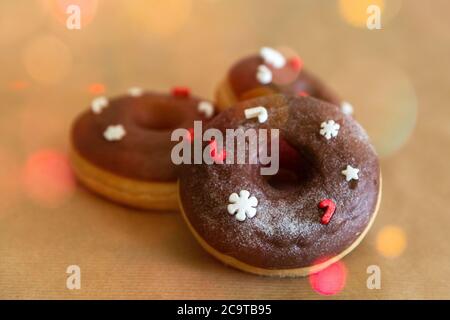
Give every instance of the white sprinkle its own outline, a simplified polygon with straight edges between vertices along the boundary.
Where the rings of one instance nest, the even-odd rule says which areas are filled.
[[[207,101],[202,101],[198,103],[197,111],[203,113],[206,117],[207,118],[211,118],[214,113],[214,108],[213,104]]]
[[[138,97],[142,96],[143,92],[143,89],[139,87],[132,87],[128,89],[128,92],[130,96],[134,97]]]
[[[100,114],[101,113],[103,109],[107,107],[109,103],[107,98],[103,96],[102,96],[95,98],[91,103],[91,108],[92,112],[96,114]]]
[[[284,67],[286,63],[286,60],[284,56],[278,51],[272,48],[268,47],[262,47],[260,50],[260,55],[264,60],[265,63],[269,64],[278,69]]]
[[[258,67],[257,74],[256,76],[258,81],[262,84],[267,84],[271,83],[272,79],[272,73],[270,69],[267,66],[263,65],[259,65]]]
[[[104,132],[104,138],[109,141],[118,141],[122,139],[125,136],[126,132],[123,126],[119,124],[120,125],[112,125],[108,126],[106,130]]]
[[[336,137],[340,128],[340,125],[333,120],[329,120],[325,122],[322,122],[321,125],[320,134],[326,138],[328,140],[332,137]]]
[[[341,172],[342,174],[346,176],[346,181],[348,181],[353,180],[351,179],[358,180],[359,179],[358,175],[359,169],[353,167],[349,165],[347,165],[346,169]]]
[[[354,110],[352,105],[348,102],[347,101],[343,101],[341,104],[340,108],[342,113],[344,113],[346,115],[352,115]]]
[[[268,118],[268,112],[266,108],[262,106],[256,106],[258,107],[249,108],[244,110],[245,118],[248,119],[254,118],[258,118],[259,123],[264,123]]]
[[[245,221],[246,218],[253,218],[256,214],[256,207],[258,204],[256,197],[252,196],[250,198],[250,192],[246,190],[240,190],[239,195],[236,193],[232,193],[229,198],[230,205],[228,203],[227,209],[228,213],[232,215],[236,213],[235,218],[239,221]]]

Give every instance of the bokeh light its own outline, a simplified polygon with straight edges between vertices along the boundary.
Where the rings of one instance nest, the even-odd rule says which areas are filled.
[[[46,84],[54,84],[59,82],[70,72],[72,65],[72,56],[70,51],[66,45],[59,39],[51,35],[43,35],[32,40],[25,48],[22,54],[22,58],[25,68],[32,78],[39,83]]]
[[[75,186],[75,179],[66,155],[56,150],[48,149],[46,150],[40,150],[30,155],[27,160],[23,172],[23,183],[25,193],[34,201],[40,205],[52,208],[57,207],[64,203],[72,194]]]
[[[147,32],[160,36],[167,36],[173,34],[181,29],[182,26],[187,22],[192,10],[192,0],[166,0],[162,1],[158,0],[135,0],[128,2],[127,6],[131,21],[140,29],[145,29],[140,32],[146,33]]]
[[[369,134],[371,141],[375,146],[378,153],[382,158],[393,154],[401,148],[409,139],[416,125],[417,113],[417,99],[415,90],[407,74],[396,66],[385,61],[361,58],[343,63],[335,74],[330,75],[330,83],[334,83],[343,98],[350,101],[354,107],[354,117],[362,124]],[[363,86],[365,90],[355,91],[355,88]]]
[[[367,12],[367,8],[371,5],[376,5],[379,7],[382,14],[384,10],[385,6],[384,0],[339,0],[339,11],[343,19],[352,26],[365,28],[368,16]]]
[[[381,16],[381,24],[382,28],[397,15],[400,10],[402,4],[402,0],[391,0],[387,1],[381,0],[339,0],[338,2],[339,12],[341,17],[345,22],[354,27],[361,28],[367,28],[367,20],[369,16],[367,12],[367,8],[371,5],[375,5],[380,8]]]
[[[91,83],[88,87],[88,92],[94,95],[98,95],[103,94],[105,93],[106,89],[105,85],[101,83]]]
[[[27,81],[23,80],[14,80],[16,81],[11,81],[9,84],[9,88],[14,91],[18,91],[23,90],[29,87],[30,85],[31,84]]]
[[[400,256],[404,251],[406,247],[407,243],[407,238],[405,233],[402,228],[397,226],[389,225],[384,227],[378,232],[376,240],[376,247],[379,253],[386,257],[390,258],[394,258]]]
[[[41,0],[42,3],[47,10],[57,21],[65,26],[67,19],[70,16],[66,13],[68,5],[76,5],[80,7],[80,12],[81,28],[82,28],[90,24],[93,20],[97,12],[98,4],[98,0]]]
[[[347,274],[347,269],[345,265],[342,261],[337,261],[326,268],[316,273],[309,274],[309,281],[311,286],[313,290],[322,295],[333,295],[337,294],[343,290],[346,284]],[[326,260],[322,260],[317,263],[319,263]]]

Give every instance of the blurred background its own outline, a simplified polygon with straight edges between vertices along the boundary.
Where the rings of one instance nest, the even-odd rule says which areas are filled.
[[[450,298],[449,247],[450,211],[446,204],[450,193],[450,174],[448,168],[450,152],[449,64],[450,48],[450,1],[438,0],[428,3],[418,0],[282,0],[267,1],[247,0],[22,0],[12,1],[0,0],[0,298],[366,298]],[[112,204],[96,197],[77,185],[67,160],[68,134],[71,122],[98,95],[116,96],[134,86],[163,91],[177,85],[188,85],[195,94],[213,99],[214,89],[231,64],[244,55],[258,51],[261,46],[289,46],[297,50],[308,69],[315,72],[355,107],[355,117],[367,130],[381,158],[383,174],[383,200],[377,221],[364,242],[341,262],[312,278],[294,279],[268,279],[245,274],[223,266],[203,252],[190,235],[177,213],[161,214],[135,211]],[[66,287],[66,267],[79,264],[82,274],[82,289],[69,291]],[[366,25],[368,6],[373,4],[381,9],[381,30],[369,30]],[[69,30],[66,25],[68,5],[78,5],[81,13],[81,29]],[[367,267],[377,265],[381,271],[381,289],[369,289]]]

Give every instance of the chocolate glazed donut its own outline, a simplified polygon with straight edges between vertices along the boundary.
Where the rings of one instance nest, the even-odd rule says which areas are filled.
[[[172,143],[170,139],[171,132],[175,129],[192,127],[194,120],[206,120],[213,116],[214,108],[210,102],[190,96],[186,88],[178,88],[171,94],[144,92],[138,88],[132,88],[128,95],[110,100],[104,97],[97,98],[92,102],[91,109],[81,114],[74,122],[71,133],[71,158],[74,170],[80,181],[95,192],[117,202],[137,208],[167,210],[177,209],[176,182],[177,178],[176,169],[170,158]]]
[[[304,69],[302,59],[290,49],[284,49],[284,52],[278,51],[274,49],[266,47],[262,48],[259,55],[251,55],[240,60],[231,67],[226,78],[220,84],[216,92],[216,98],[218,107],[222,110],[235,104],[239,101],[243,101],[255,97],[279,93],[302,96],[311,96],[331,103],[340,106],[342,111],[347,114],[351,114],[354,110],[348,102],[342,101],[336,93],[325,85],[322,81],[310,72]]]
[[[276,176],[264,176],[260,174],[261,164],[218,164],[184,165],[180,171],[179,186],[180,205],[186,222],[197,239],[204,248],[218,259],[241,270],[261,275],[284,276],[303,276],[320,270],[343,257],[357,246],[368,231],[375,217],[381,197],[381,175],[377,156],[363,128],[351,117],[343,114],[337,106],[309,97],[297,97],[281,95],[271,95],[242,102],[218,115],[208,124],[207,128],[216,128],[223,132],[227,129],[280,129],[280,169]],[[246,110],[263,106],[267,111],[267,120],[261,124],[256,118],[245,119]]]

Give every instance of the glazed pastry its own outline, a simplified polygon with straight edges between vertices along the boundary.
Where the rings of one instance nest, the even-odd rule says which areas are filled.
[[[338,95],[329,88],[313,74],[303,68],[303,62],[299,56],[292,50],[287,48],[277,50],[267,47],[263,47],[258,54],[251,55],[240,60],[232,66],[224,80],[220,84],[216,92],[217,107],[223,110],[239,102],[256,97],[261,96],[279,93],[302,96],[311,96],[331,103],[340,106],[343,113],[347,114],[351,114],[353,110],[352,106],[347,102],[341,100]]]
[[[173,129],[192,127],[195,120],[207,120],[214,115],[214,107],[211,102],[190,96],[189,89],[183,87],[173,88],[172,94],[145,92],[139,88],[130,89],[128,95],[113,99],[99,97],[93,100],[90,109],[80,115],[73,124],[71,135],[71,158],[74,170],[80,181],[93,191],[107,198],[132,207],[147,209],[170,210],[177,209],[176,175],[176,166],[172,163],[170,155],[173,143],[170,138]]]
[[[381,196],[381,175],[377,156],[363,128],[351,117],[342,113],[337,106],[311,97],[299,97],[277,94],[244,101],[220,113],[205,128],[216,128],[225,134],[225,129],[279,129],[279,159],[280,167],[276,175],[269,176],[261,175],[262,164],[234,164],[230,163],[216,164],[183,165],[180,171],[179,192],[181,210],[189,228],[202,246],[215,257],[227,264],[250,273],[273,276],[303,276],[321,270],[346,255],[358,245],[371,227],[377,212]],[[226,150],[226,154],[236,154],[235,150]],[[256,159],[256,154],[250,154],[249,158]]]

